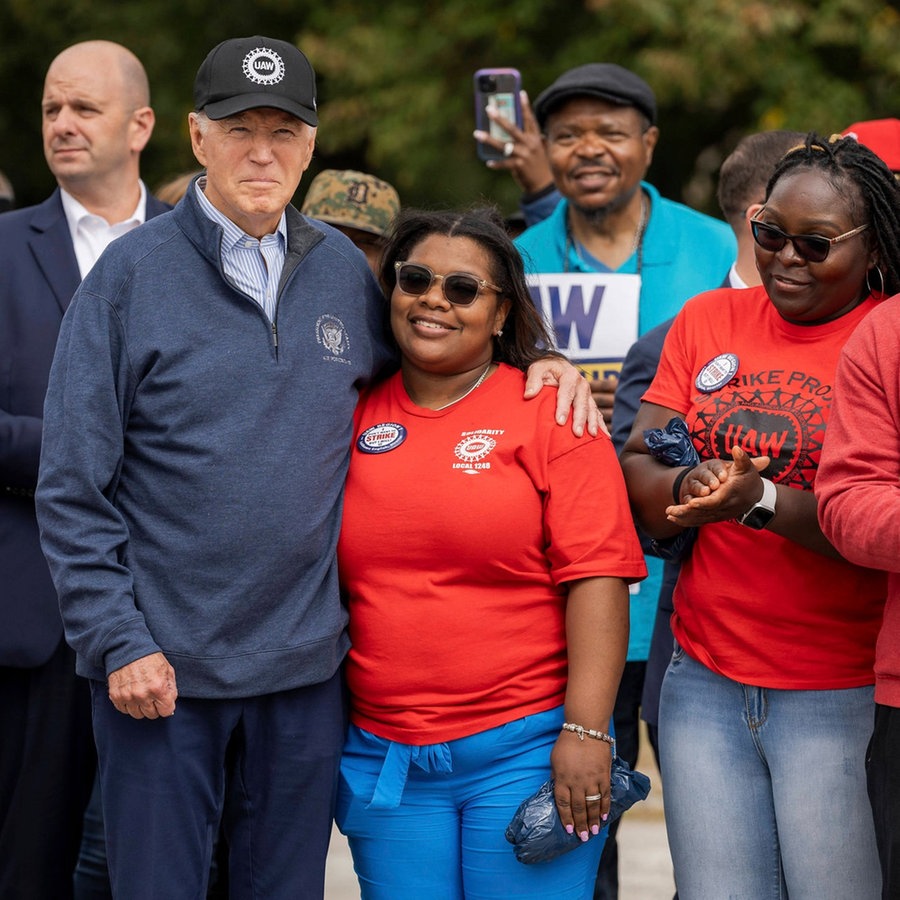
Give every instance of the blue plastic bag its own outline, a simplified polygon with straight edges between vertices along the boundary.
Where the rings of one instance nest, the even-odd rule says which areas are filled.
[[[675,467],[696,466],[700,459],[691,439],[685,421],[674,416],[663,429],[648,429],[643,432],[644,441],[653,457],[668,466]],[[688,555],[696,537],[697,529],[693,527],[683,530],[673,537],[661,540],[651,539],[651,546],[653,553],[668,562],[680,562]]]
[[[520,805],[506,829],[505,838],[513,845],[517,861],[527,864],[549,861],[574,849],[583,843],[577,834],[568,834],[560,821],[553,793],[553,781],[549,780]],[[609,815],[604,827],[608,826],[635,803],[646,798],[650,790],[650,779],[644,774],[630,769],[618,756],[612,760],[611,775],[611,798]]]

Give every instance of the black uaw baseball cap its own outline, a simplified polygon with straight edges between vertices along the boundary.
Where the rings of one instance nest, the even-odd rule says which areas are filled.
[[[217,120],[254,108],[267,107],[283,110],[312,126],[317,126],[315,73],[307,57],[294,45],[280,40],[259,36],[225,40],[216,46],[208,55],[198,70],[194,85],[195,110],[205,112],[210,119]]]

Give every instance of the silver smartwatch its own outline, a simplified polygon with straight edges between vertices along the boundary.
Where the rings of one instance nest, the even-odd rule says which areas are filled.
[[[765,528],[774,516],[776,511],[776,487],[770,479],[762,478],[763,492],[761,499],[739,518],[738,522],[743,525],[756,530],[761,530]]]

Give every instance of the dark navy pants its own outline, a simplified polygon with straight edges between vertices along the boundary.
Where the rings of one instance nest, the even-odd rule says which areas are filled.
[[[104,684],[92,681],[93,715],[98,754],[111,883],[115,900],[201,900],[206,894],[213,846],[221,820],[228,845],[229,884],[231,900],[323,897],[325,861],[330,837],[341,749],[345,732],[345,713],[340,675],[335,675],[329,682],[264,696],[231,700],[178,699],[174,717],[137,721],[114,710]]]
[[[883,878],[883,900],[896,900],[900,895],[900,709],[876,703],[874,729],[867,749],[866,764],[869,796],[873,812],[876,836]]]

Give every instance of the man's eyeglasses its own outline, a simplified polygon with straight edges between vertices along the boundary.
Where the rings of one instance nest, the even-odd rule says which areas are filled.
[[[754,218],[750,220],[752,233],[755,241],[760,247],[769,252],[777,252],[783,249],[787,241],[791,242],[796,253],[808,262],[823,262],[828,256],[832,245],[846,240],[860,233],[869,227],[869,223],[857,227],[845,233],[832,238],[816,235],[797,235],[789,234],[775,226],[761,222]]]
[[[469,273],[455,272],[442,275],[435,274],[429,266],[401,261],[396,261],[394,265],[400,290],[409,295],[421,296],[429,290],[435,280],[440,280],[443,294],[447,301],[454,305],[465,306],[471,305],[477,298],[482,289],[487,288],[499,293],[500,288]]]

